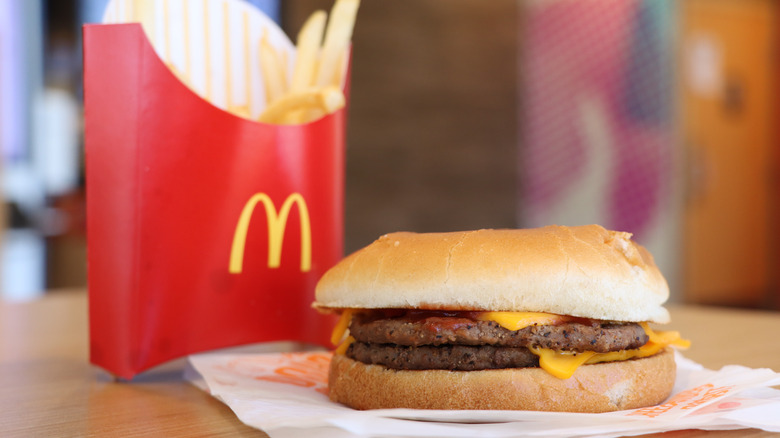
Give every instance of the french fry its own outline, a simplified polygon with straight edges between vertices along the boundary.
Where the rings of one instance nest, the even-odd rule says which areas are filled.
[[[315,87],[323,87],[331,85],[339,67],[339,60],[341,57],[341,53],[345,51],[351,39],[357,12],[360,4],[360,0],[337,0],[332,9],[324,40],[322,52],[314,84]]]
[[[345,63],[360,0],[336,0],[330,15],[330,20],[324,11],[316,11],[307,20],[298,35],[297,42],[297,55],[288,87],[285,81],[287,77],[286,58],[282,59],[270,44],[266,33],[262,36],[260,47],[260,58],[266,89],[266,108],[258,118],[259,122],[278,124],[297,124],[309,122],[341,108],[345,105],[345,99],[341,89]]]
[[[317,119],[325,115],[327,112],[322,109],[315,107],[307,107],[298,110],[294,110],[285,115],[283,119],[280,123],[283,124],[303,124]]]
[[[332,113],[345,106],[345,98],[341,90],[337,87],[331,87],[319,89],[309,89],[302,92],[287,95],[271,103],[260,116],[258,120],[263,123],[276,124],[280,124],[285,123],[287,115],[295,111],[318,110],[324,113]],[[305,121],[295,123],[304,123]]]
[[[331,85],[341,87],[346,72],[344,67],[347,61],[349,53],[349,47],[345,47],[343,51],[339,55],[337,63],[338,68],[337,68],[332,80]]]
[[[316,119],[324,115],[324,111],[318,108],[308,107],[303,107],[305,108],[292,110],[284,115],[279,123],[282,124],[302,124]]]
[[[297,56],[294,67],[290,87],[290,92],[294,93],[302,91],[312,86],[320,48],[327,18],[327,14],[323,11],[316,11],[306,21],[298,35],[297,42]]]
[[[260,44],[260,61],[264,79],[266,100],[267,106],[271,104],[284,96],[287,88],[286,83],[286,77],[283,70],[281,60],[277,53],[269,41],[267,32],[264,32]]]
[[[285,88],[285,92],[289,92],[289,81],[286,79],[290,77],[289,66],[288,51],[282,51],[278,57],[279,61],[279,68],[281,76],[284,80],[283,84]]]

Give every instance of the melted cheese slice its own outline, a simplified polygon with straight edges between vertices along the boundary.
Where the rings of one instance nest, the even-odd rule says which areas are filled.
[[[505,328],[513,331],[520,330],[526,327],[534,325],[554,325],[574,319],[571,317],[547,313],[535,312],[480,312],[476,319],[484,321],[493,321]]]
[[[556,377],[563,379],[567,379],[582,365],[600,353],[592,352],[575,352],[557,351],[548,349],[533,347],[529,347],[530,351],[539,356],[539,363],[541,368]]]
[[[347,336],[347,337],[334,351],[335,354],[341,354],[341,355],[345,354],[348,348],[355,340],[355,338],[351,336]]]
[[[689,348],[691,344],[689,340],[682,339],[678,331],[660,331],[656,332],[649,327],[648,323],[644,322],[640,324],[649,337],[651,342],[659,344],[672,345],[682,348]]]
[[[337,346],[341,344],[344,339],[354,311],[353,309],[344,309],[342,313],[338,322],[334,328],[331,337],[331,343]]]

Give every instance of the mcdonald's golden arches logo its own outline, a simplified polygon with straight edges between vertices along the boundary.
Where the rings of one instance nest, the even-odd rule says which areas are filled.
[[[268,268],[278,268],[280,265],[284,234],[289,214],[293,204],[297,205],[299,211],[301,240],[300,270],[307,273],[311,268],[311,228],[308,208],[302,195],[298,193],[293,193],[287,197],[278,212],[273,202],[266,193],[257,193],[248,200],[241,213],[236,227],[232,244],[229,263],[229,272],[236,274],[242,272],[246,239],[250,221],[257,204],[262,202],[267,217],[268,237]]]

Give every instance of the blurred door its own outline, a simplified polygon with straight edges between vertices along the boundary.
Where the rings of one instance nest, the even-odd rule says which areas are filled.
[[[773,189],[772,175],[775,150],[774,122],[776,33],[775,28],[777,7],[774,0],[687,0],[681,3],[681,56],[682,130],[688,156],[688,181],[684,241],[684,283],[687,301],[704,303],[755,306],[764,304],[773,281],[770,266],[772,243],[777,237],[771,217],[777,194]]]

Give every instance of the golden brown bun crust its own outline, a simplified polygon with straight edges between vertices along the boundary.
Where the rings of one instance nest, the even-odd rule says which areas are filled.
[[[383,236],[370,245],[350,255],[326,273],[317,285],[315,308],[414,308],[499,311],[537,311],[607,320],[669,322],[669,313],[661,306],[669,297],[668,285],[648,252],[630,239],[630,233],[610,231],[597,225],[574,227],[551,226],[534,229],[510,230],[483,230],[447,233],[394,233]]]
[[[336,353],[332,360],[329,373],[329,395],[332,400],[357,409],[409,408],[413,409],[524,410],[571,412],[605,412],[657,405],[668,397],[674,384],[676,369],[673,352],[668,350],[646,358],[581,366],[570,379],[558,379],[540,368],[532,368],[474,371],[425,370],[421,371],[396,371],[377,365],[367,365]]]

